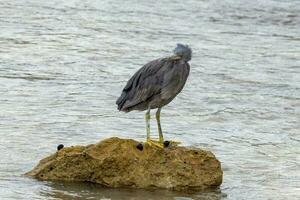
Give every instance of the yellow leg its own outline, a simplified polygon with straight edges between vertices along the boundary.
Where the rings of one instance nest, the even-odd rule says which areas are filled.
[[[151,146],[156,146],[154,147],[162,148],[170,146],[176,146],[181,143],[180,142],[170,141],[164,141],[163,135],[162,132],[160,120],[160,116],[161,108],[158,108],[157,112],[156,113],[156,118],[158,127],[159,137],[159,141],[151,140],[150,135],[150,109],[149,107],[145,115],[146,125],[147,136],[147,140],[146,143]]]
[[[145,142],[151,146],[155,146],[160,148],[164,148],[163,142],[155,141],[156,140],[151,140],[150,135],[150,109],[149,107],[145,115],[146,125],[147,137],[147,141]]]
[[[150,140],[150,109],[149,107],[145,115],[146,125],[147,137],[147,141]]]
[[[164,140],[162,132],[160,120],[160,116],[161,108],[158,108],[156,113],[156,117],[158,129],[159,135],[159,142],[163,143],[164,141]]]
[[[163,147],[174,146],[178,146],[176,145],[180,144],[180,142],[172,141],[164,141],[164,139],[161,126],[160,119],[161,108],[158,108],[156,113],[156,117],[158,129],[159,135],[159,143],[161,143],[165,146]]]

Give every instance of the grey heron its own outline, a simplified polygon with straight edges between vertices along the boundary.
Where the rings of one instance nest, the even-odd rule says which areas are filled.
[[[147,110],[145,116],[146,123],[147,139],[146,143],[163,148],[163,144],[164,140],[160,120],[161,108],[171,102],[182,90],[186,82],[190,69],[189,61],[191,60],[192,54],[192,50],[187,45],[177,44],[177,46],[173,51],[174,54],[171,56],[153,60],[146,64],[135,73],[128,81],[116,103],[118,106],[118,110],[128,112],[135,110],[142,111]],[[150,135],[150,109],[157,109],[156,117],[159,135],[159,141],[151,140]]]

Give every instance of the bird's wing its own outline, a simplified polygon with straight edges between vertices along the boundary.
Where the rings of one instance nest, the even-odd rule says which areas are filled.
[[[172,64],[172,59],[167,58],[160,59],[154,60],[150,62],[145,65],[135,73],[127,83],[123,90],[122,94],[117,101],[118,106],[119,110],[123,110],[129,108],[146,101],[154,95],[160,93],[162,85],[163,79],[163,72],[167,67],[166,65]]]

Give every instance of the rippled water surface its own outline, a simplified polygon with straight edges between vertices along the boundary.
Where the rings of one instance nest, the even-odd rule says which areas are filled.
[[[220,1],[215,0],[159,1],[76,1],[0,0],[0,7],[0,169],[0,199],[300,199],[300,2],[296,0],[236,1],[232,0]],[[33,168],[41,158],[55,152],[57,144],[62,143],[66,146],[93,143],[101,139],[113,136],[145,140],[144,114],[140,112],[122,113],[117,111],[115,101],[129,77],[141,66],[152,59],[169,55],[177,42],[189,44],[193,50],[190,76],[182,93],[171,103],[162,110],[162,123],[166,138],[182,141],[183,145],[199,147],[213,151],[221,162],[224,172],[224,181],[219,190],[193,194],[178,193],[161,190],[154,191],[115,189],[106,189],[97,185],[45,182],[33,180],[21,175]],[[157,135],[154,121],[153,123],[153,135]]]

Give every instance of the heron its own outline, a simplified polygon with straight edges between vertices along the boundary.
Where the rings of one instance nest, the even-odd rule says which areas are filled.
[[[173,55],[153,60],[143,66],[129,79],[120,96],[116,102],[119,111],[129,112],[134,110],[141,111],[146,111],[145,115],[147,138],[146,143],[152,146],[156,146],[164,149],[164,140],[160,120],[160,115],[162,107],[170,103],[182,90],[185,84],[189,74],[190,68],[189,62],[192,57],[192,51],[188,45],[178,44],[173,51]],[[150,138],[150,109],[157,109],[156,114],[156,119],[158,128],[159,140],[157,141]],[[170,141],[174,144],[178,144],[176,142]]]

